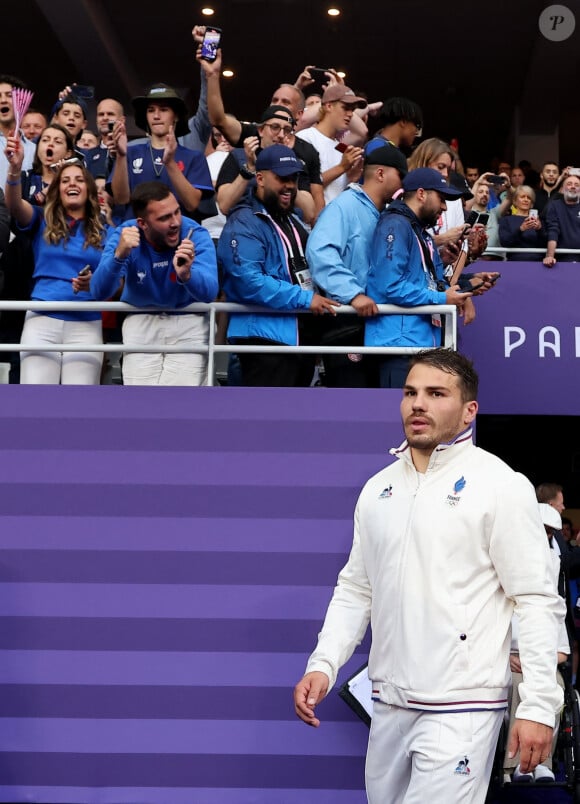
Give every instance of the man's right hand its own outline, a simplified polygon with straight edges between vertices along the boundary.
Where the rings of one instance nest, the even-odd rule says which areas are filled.
[[[378,308],[374,300],[365,294],[360,293],[351,300],[350,304],[357,312],[360,317],[370,317],[378,314]]]
[[[115,251],[115,258],[121,260],[126,259],[129,255],[131,250],[139,246],[140,242],[140,229],[136,225],[122,228],[118,245]]]
[[[310,309],[314,315],[318,315],[326,313],[331,313],[332,315],[336,315],[335,307],[341,306],[339,301],[338,302],[315,293],[310,304]]]
[[[445,291],[446,299],[445,303],[455,305],[461,308],[465,302],[465,300],[474,294],[470,292],[460,292],[460,287],[457,283],[449,288]]]
[[[543,263],[546,267],[551,268],[555,265],[557,261],[555,257],[553,256],[548,256],[548,255],[543,258]]]
[[[298,683],[294,689],[294,702],[296,715],[307,724],[317,728],[320,724],[320,720],[315,717],[314,710],[315,706],[324,698],[327,693],[329,685],[329,677],[324,673],[319,671],[315,671],[306,674]]]

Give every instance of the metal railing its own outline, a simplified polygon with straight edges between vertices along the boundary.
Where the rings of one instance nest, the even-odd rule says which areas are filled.
[[[215,355],[225,353],[259,353],[272,352],[292,354],[342,354],[346,353],[369,354],[412,354],[424,347],[370,347],[354,345],[348,346],[309,346],[216,344],[216,318],[218,313],[254,313],[273,315],[311,315],[310,311],[277,311],[267,308],[223,302],[213,302],[208,304],[196,303],[178,309],[180,313],[187,312],[209,315],[209,335],[207,343],[193,344],[187,347],[158,344],[141,345],[117,343],[81,344],[68,344],[0,343],[0,354],[19,351],[50,352],[70,352],[74,351],[108,353],[130,352],[147,353],[181,353],[208,354],[208,385],[213,386],[215,382]],[[31,311],[42,313],[61,311],[110,311],[122,313],[173,313],[175,308],[137,308],[122,302],[86,302],[8,301],[0,300],[0,311]],[[443,325],[443,345],[453,349],[457,349],[457,308],[453,305],[425,305],[411,308],[382,304],[377,306],[381,315],[441,315]],[[357,315],[356,311],[347,304],[336,308],[337,315]]]
[[[546,247],[541,248],[535,247],[525,247],[511,248],[499,246],[495,246],[493,247],[486,247],[483,253],[485,255],[490,254],[496,254],[503,257],[504,261],[506,259],[506,255],[512,253],[536,253],[545,257],[546,251]],[[559,254],[573,254],[577,255],[580,262],[580,249],[557,248],[556,251],[556,259]]]

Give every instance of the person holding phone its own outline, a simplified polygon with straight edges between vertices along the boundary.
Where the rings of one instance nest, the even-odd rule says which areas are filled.
[[[532,209],[535,199],[535,192],[530,186],[523,184],[516,187],[512,199],[513,214],[502,216],[499,221],[499,237],[501,246],[508,248],[531,248],[544,249],[547,243],[546,234],[536,210]],[[506,259],[510,261],[538,261],[542,259],[542,252],[520,252],[506,252]]]
[[[183,216],[177,198],[164,182],[151,181],[138,184],[131,197],[131,205],[134,216],[112,231],[99,264],[91,279],[91,291],[95,298],[105,300],[114,295],[122,285],[120,300],[136,307],[162,308],[159,312],[136,312],[126,315],[122,326],[123,344],[136,347],[124,354],[122,369],[124,385],[141,385],[202,386],[207,382],[207,355],[193,352],[194,346],[207,344],[209,325],[207,315],[181,310],[194,302],[211,302],[217,297],[218,289],[216,250],[207,230],[190,218]],[[139,345],[160,344],[183,347],[183,353],[144,353],[138,351]],[[163,308],[173,311],[167,314]]]
[[[89,289],[90,273],[79,275],[87,265],[94,271],[101,257],[106,231],[101,218],[95,181],[82,162],[76,159],[63,161],[48,189],[44,207],[36,206],[23,199],[20,172],[23,154],[18,135],[8,138],[5,154],[10,164],[6,190],[7,206],[17,225],[17,237],[31,238],[35,261],[31,299],[37,301],[92,301]],[[21,352],[21,384],[99,384],[103,354],[96,352],[37,352],[33,349]],[[83,343],[94,344],[102,343],[101,313],[97,311],[55,311],[44,314],[29,311],[26,315],[21,341],[25,344]]]
[[[320,116],[320,120],[315,125],[297,132],[296,137],[313,145],[319,153],[325,202],[328,203],[339,195],[350,181],[359,181],[363,164],[363,149],[349,144],[344,151],[336,150],[339,143],[338,134],[348,128],[356,107],[366,106],[365,99],[355,95],[354,91],[343,84],[332,84],[323,92]]]

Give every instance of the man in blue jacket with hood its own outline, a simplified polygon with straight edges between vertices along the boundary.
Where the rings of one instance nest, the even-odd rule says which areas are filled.
[[[375,231],[371,248],[371,262],[366,292],[378,304],[390,304],[406,307],[450,304],[461,308],[470,292],[461,292],[458,284],[449,287],[444,283],[443,268],[437,249],[426,230],[436,222],[441,212],[446,209],[445,200],[461,197],[461,191],[449,185],[439,172],[430,168],[417,168],[409,172],[403,181],[403,195],[391,204],[381,216]],[[439,315],[386,315],[369,318],[366,323],[365,346],[414,347],[433,347],[441,345],[441,320]],[[408,369],[409,355],[395,354],[380,359],[380,387],[403,387]]]
[[[307,233],[293,212],[297,189],[297,180],[303,165],[290,148],[277,143],[262,150],[256,160],[256,189],[250,204],[232,213],[223,229],[218,245],[218,262],[223,272],[223,285],[227,301],[269,308],[289,313],[273,315],[253,313],[231,314],[227,336],[231,343],[243,345],[297,345],[304,341],[305,316],[296,316],[296,311],[310,311],[315,314],[331,313],[339,303],[315,293],[305,256]],[[239,353],[243,386],[310,386],[314,364],[312,355],[291,355],[273,351],[269,353]]]

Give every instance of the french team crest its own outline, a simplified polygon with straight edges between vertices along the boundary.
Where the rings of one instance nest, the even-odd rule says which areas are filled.
[[[454,508],[460,501],[460,494],[466,486],[466,479],[462,476],[454,484],[452,493],[447,495],[446,503]]]

